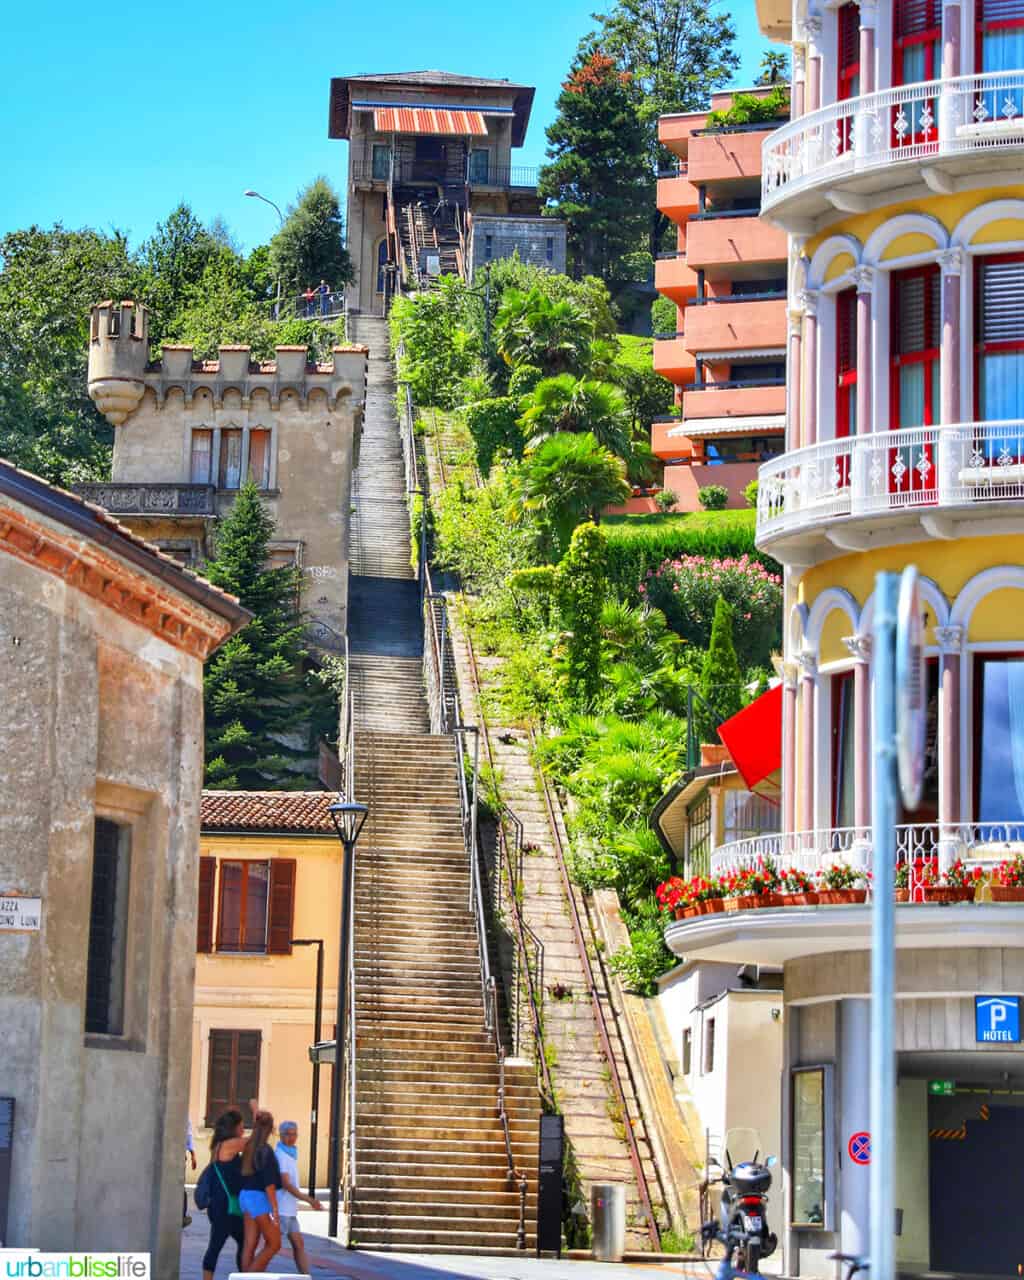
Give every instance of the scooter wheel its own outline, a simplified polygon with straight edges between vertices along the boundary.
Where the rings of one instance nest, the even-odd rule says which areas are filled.
[[[757,1274],[758,1270],[761,1253],[760,1241],[748,1241],[742,1250],[743,1264],[743,1270],[749,1274]]]

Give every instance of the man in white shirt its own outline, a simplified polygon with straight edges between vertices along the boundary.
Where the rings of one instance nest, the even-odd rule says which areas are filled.
[[[276,1148],[276,1154],[282,1178],[282,1186],[277,1196],[280,1232],[289,1239],[298,1273],[306,1275],[310,1274],[309,1262],[296,1214],[299,1200],[319,1212],[322,1207],[319,1201],[303,1193],[299,1185],[299,1174],[297,1160],[298,1127],[294,1121],[283,1121],[279,1126],[279,1141]]]

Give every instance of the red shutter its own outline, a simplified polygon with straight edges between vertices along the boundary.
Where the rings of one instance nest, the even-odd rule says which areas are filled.
[[[294,859],[271,859],[268,943],[267,954],[290,954],[293,925],[296,863]]]
[[[201,857],[199,861],[199,886],[197,920],[197,953],[209,953],[213,949],[213,921],[216,859],[209,857]]]
[[[836,297],[837,327],[837,374],[842,375],[856,370],[856,349],[857,341],[856,330],[857,296],[856,289],[848,289],[840,292]]]
[[[838,60],[840,73],[846,72],[859,64],[860,50],[860,11],[858,3],[846,3],[838,9]]]
[[[922,34],[942,25],[937,0],[897,0],[894,9],[893,20],[894,34],[897,39]]]

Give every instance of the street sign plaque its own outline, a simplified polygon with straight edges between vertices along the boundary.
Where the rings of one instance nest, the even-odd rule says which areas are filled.
[[[927,715],[926,675],[923,652],[924,642],[924,629],[917,568],[908,565],[901,574],[898,601],[896,637],[896,698],[897,760],[900,789],[904,807],[912,811],[917,809],[921,799],[925,759]]]

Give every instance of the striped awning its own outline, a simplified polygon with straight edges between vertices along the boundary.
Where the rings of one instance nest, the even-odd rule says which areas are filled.
[[[413,108],[396,106],[374,109],[374,125],[377,132],[486,136],[487,130],[481,111],[443,108]]]
[[[741,417],[693,418],[684,420],[669,429],[665,435],[669,438],[692,438],[713,437],[721,435],[760,435],[766,433],[783,431],[785,427],[785,414]]]

